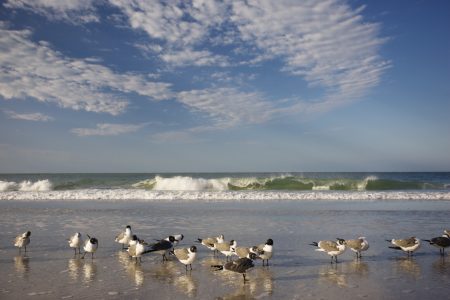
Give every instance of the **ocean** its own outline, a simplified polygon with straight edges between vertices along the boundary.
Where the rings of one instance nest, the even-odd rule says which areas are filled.
[[[202,200],[206,201],[275,200],[336,200],[341,201],[350,200],[450,200],[450,172],[400,172],[396,173],[368,172],[290,172],[288,173],[111,173],[67,174],[63,173],[33,174],[0,174],[0,200],[118,200],[167,201],[183,201]]]

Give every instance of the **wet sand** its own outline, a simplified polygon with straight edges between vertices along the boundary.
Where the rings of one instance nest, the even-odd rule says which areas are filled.
[[[410,299],[448,298],[448,284],[450,280],[450,256],[440,257],[438,249],[424,243],[412,258],[407,258],[404,253],[390,249],[385,239],[415,236],[423,239],[441,235],[444,228],[449,228],[450,204],[446,201],[431,201],[315,202],[181,203],[150,203],[42,202],[13,202],[5,201],[0,203],[0,299],[117,299],[121,298],[140,299],[154,298],[163,299],[268,299],[397,299],[406,297]],[[274,256],[269,267],[263,267],[260,260],[248,274],[249,283],[244,284],[241,275],[211,270],[210,265],[224,263],[224,257],[213,258],[212,252],[193,242],[199,237],[221,234],[228,239],[237,239],[238,246],[259,244],[271,237],[274,241]],[[181,232],[186,236],[178,247],[197,245],[199,252],[191,272],[186,273],[184,265],[173,259],[163,264],[159,255],[145,255],[140,264],[134,264],[114,241],[115,235],[127,224],[131,225],[134,233],[148,241]],[[354,238],[362,235],[367,237],[371,247],[358,262],[350,249],[338,257],[340,263],[331,265],[329,257],[307,244],[321,239]],[[68,248],[66,239],[76,231],[99,238],[99,248],[93,260],[87,255],[84,260],[75,257],[72,249]],[[26,254],[21,254],[11,243],[17,234],[31,229],[31,243]]]

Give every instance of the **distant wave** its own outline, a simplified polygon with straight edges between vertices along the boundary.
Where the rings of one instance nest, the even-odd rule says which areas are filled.
[[[435,189],[446,189],[444,185],[433,184],[429,183],[383,179],[379,179],[374,176],[369,176],[363,179],[334,178],[330,179],[306,178],[295,176],[286,175],[280,176],[263,178],[251,177],[244,177],[240,178],[228,177],[209,179],[184,176],[164,177],[159,176],[138,182],[132,185],[134,187],[152,190],[171,191],[197,191],[254,190],[291,190],[296,191],[319,190],[361,191],[368,190],[372,191],[391,190],[412,190]]]
[[[17,183],[16,182],[12,182],[0,181],[0,192],[11,191],[20,191],[24,192],[33,191],[49,191],[53,189],[53,185],[49,180],[45,179],[46,180],[39,180],[35,182],[29,181],[28,180]]]
[[[178,201],[182,202],[197,201],[209,202],[232,201],[333,201],[364,201],[387,200],[450,201],[450,191],[341,191],[230,191],[159,191],[139,189],[83,189],[79,190],[55,191],[9,191],[0,193],[0,200],[6,200],[14,201],[18,200],[31,201],[83,201],[90,200],[110,202],[121,201],[132,202],[139,201],[146,202],[161,201],[165,202]]]

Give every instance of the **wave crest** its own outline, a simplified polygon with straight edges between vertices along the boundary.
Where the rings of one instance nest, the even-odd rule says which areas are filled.
[[[47,179],[43,180],[39,180],[34,182],[27,180],[18,183],[14,182],[0,181],[0,190],[1,192],[12,191],[20,191],[24,192],[41,191],[49,191],[53,190],[53,185],[51,181]]]

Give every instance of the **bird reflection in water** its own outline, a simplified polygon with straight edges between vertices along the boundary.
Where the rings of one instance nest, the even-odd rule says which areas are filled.
[[[148,274],[159,281],[172,283],[174,280],[174,278],[179,276],[178,270],[179,272],[179,266],[176,262],[172,261],[169,260],[162,264],[156,264],[153,266]]]
[[[96,264],[92,261],[91,262],[87,261],[86,261],[83,266],[83,270],[84,276],[83,281],[84,283],[88,283],[92,282],[95,278],[97,272],[97,268]]]
[[[222,297],[218,297],[217,300],[244,300],[255,299],[251,294],[249,285],[246,285],[240,284],[238,288],[232,292]],[[241,282],[241,280],[238,281]]]
[[[250,290],[251,295],[259,298],[263,296],[261,295],[268,296],[272,296],[274,289],[273,278],[273,274],[271,270],[266,268],[255,268],[254,270],[250,271],[251,279],[249,282]]]
[[[323,281],[330,282],[340,287],[348,287],[347,276],[342,271],[340,267],[339,270],[337,265],[325,265],[327,266],[322,266],[319,271],[319,281]]]
[[[415,260],[413,257],[400,257],[396,259],[395,259],[393,263],[394,265],[394,269],[397,272],[409,275],[415,278],[419,278],[421,274],[421,270],[420,266]]]
[[[355,259],[355,260],[348,264],[349,269],[349,273],[354,274],[361,276],[365,276],[369,274],[369,265],[365,262],[358,259]]]
[[[174,278],[174,284],[177,289],[178,290],[182,293],[190,298],[197,297],[198,281],[194,278],[193,278],[191,273],[187,273],[189,274],[182,275]]]
[[[68,273],[70,278],[74,281],[76,281],[79,277],[80,271],[82,264],[81,260],[76,258],[71,258],[73,259],[69,259],[68,264]]]
[[[14,266],[17,273],[22,277],[23,277],[27,276],[30,270],[29,263],[29,257],[25,255],[24,256],[20,255],[14,257]]]
[[[134,281],[135,285],[138,287],[143,285],[144,281],[144,272],[142,268],[141,264],[136,264],[134,260],[130,258],[128,252],[123,251],[119,251],[116,255],[120,264],[121,264],[131,280]]]
[[[439,274],[445,275],[450,274],[450,255],[448,256],[441,256],[433,262],[432,266],[434,271],[438,273]]]

